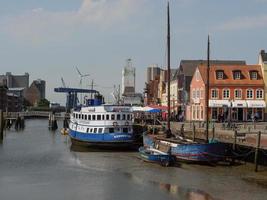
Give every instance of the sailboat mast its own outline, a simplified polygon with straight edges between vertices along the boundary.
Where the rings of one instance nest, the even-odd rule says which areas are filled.
[[[170,130],[170,113],[171,115],[170,110],[170,20],[169,7],[169,3],[168,1],[167,10],[167,25],[168,23],[167,28],[167,83],[168,85],[167,90],[168,88],[167,93],[167,98],[168,110],[167,121],[167,125],[168,133]]]
[[[207,55],[207,75],[206,92],[206,142],[208,142],[209,136],[209,79],[210,63],[210,38],[208,34],[208,38]]]

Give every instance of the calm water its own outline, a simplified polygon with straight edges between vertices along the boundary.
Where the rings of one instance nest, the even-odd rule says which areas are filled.
[[[0,200],[13,200],[17,199],[24,200],[46,200],[53,199],[75,200],[94,199],[101,200],[150,199],[154,200],[161,199],[187,199],[191,200],[238,199],[266,199],[267,193],[267,188],[262,185],[247,181],[244,179],[254,175],[250,170],[244,171],[238,169],[234,167],[214,167],[194,165],[183,165],[180,167],[174,167],[166,168],[156,165],[145,163],[138,159],[138,154],[135,152],[95,152],[91,151],[83,152],[71,148],[70,142],[67,137],[59,134],[59,132],[50,132],[47,128],[47,120],[28,120],[26,123],[26,129],[21,132],[10,131],[6,132],[6,137],[3,144],[0,144]]]

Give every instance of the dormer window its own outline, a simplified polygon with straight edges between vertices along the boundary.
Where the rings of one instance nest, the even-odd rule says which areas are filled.
[[[220,80],[224,79],[224,72],[222,70],[218,70],[217,72],[216,70],[216,77],[219,81]]]
[[[235,80],[240,80],[241,78],[241,71],[234,71],[233,74]]]
[[[250,75],[251,80],[257,80],[258,78],[258,72],[256,71],[252,71],[251,70]]]

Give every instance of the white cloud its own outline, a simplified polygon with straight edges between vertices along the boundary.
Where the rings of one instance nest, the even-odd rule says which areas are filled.
[[[258,15],[260,16],[246,17],[240,17],[227,22],[217,27],[218,30],[227,31],[243,30],[247,30],[251,29],[267,27],[267,15]]]
[[[54,12],[38,8],[27,11],[19,15],[6,17],[7,18],[0,19],[0,30],[17,39],[29,40],[34,43],[42,42],[46,40],[50,40],[54,38],[63,37],[72,33],[79,27],[84,26],[89,27],[89,25],[95,25],[95,26],[103,29],[107,29],[120,22],[126,21],[131,14],[137,10],[141,2],[140,1],[126,0],[83,0],[79,10]]]

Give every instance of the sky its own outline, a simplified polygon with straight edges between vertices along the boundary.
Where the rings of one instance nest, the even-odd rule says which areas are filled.
[[[88,87],[93,78],[96,85],[96,89],[103,93],[108,101],[112,100],[111,94],[113,86],[121,84],[121,72],[126,63],[126,59],[131,58],[133,65],[136,69],[136,87],[138,92],[142,92],[146,78],[146,68],[153,63],[161,67],[166,65],[166,14],[167,0],[22,0],[0,0],[0,75],[9,72],[16,74],[23,74],[27,71],[30,75],[30,81],[40,78],[46,80],[46,96],[50,101],[63,103],[66,95],[52,92],[54,88],[62,86],[61,77],[63,77],[68,87],[79,87],[79,77],[75,67],[79,67],[80,72],[91,75],[83,79],[83,88]],[[208,33],[211,38],[211,59],[243,59],[249,64],[256,64],[258,60],[258,55],[261,49],[267,50],[267,0],[170,0],[171,30],[171,67],[178,68],[181,59],[206,59],[207,39]]]

